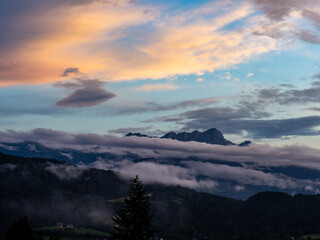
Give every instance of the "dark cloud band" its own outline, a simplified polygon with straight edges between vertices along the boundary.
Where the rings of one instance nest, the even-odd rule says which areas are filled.
[[[79,88],[66,97],[55,103],[55,105],[59,107],[74,107],[78,108],[83,107],[88,107],[98,105],[111,99],[115,97],[116,95],[104,89],[103,86],[105,83],[95,79],[94,80],[90,80],[76,79],[76,82],[69,82],[57,83],[56,86],[64,87],[69,88]]]

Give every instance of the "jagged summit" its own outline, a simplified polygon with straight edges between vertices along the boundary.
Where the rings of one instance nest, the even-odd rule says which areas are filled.
[[[174,139],[180,141],[188,142],[189,141],[202,142],[210,144],[225,145],[238,145],[224,138],[223,134],[219,130],[215,128],[211,128],[203,132],[196,130],[192,132],[179,132],[181,133],[170,132],[161,137],[163,139]],[[129,133],[125,135],[125,137],[129,137],[133,136],[140,137],[150,137],[147,135],[139,133],[135,133],[129,132]],[[248,146],[252,143],[250,141],[246,141],[241,143],[237,146],[243,147]]]
[[[203,142],[211,144],[226,145],[233,145],[235,144],[230,141],[226,140],[221,132],[215,128],[211,128],[211,129],[204,131],[205,132],[194,131],[190,133],[188,132],[174,133],[176,132],[170,132],[161,137],[162,138],[173,139],[181,141],[186,141],[184,142],[190,141]]]
[[[129,132],[129,133],[124,136],[127,137],[134,136],[141,137],[149,137],[149,136],[144,134],[136,133]]]
[[[245,141],[239,144],[240,147],[244,147],[248,146],[253,142],[249,141]]]

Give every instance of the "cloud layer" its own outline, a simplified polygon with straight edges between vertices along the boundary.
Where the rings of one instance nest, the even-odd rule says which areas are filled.
[[[113,161],[105,161],[101,160],[93,163],[89,165],[91,167],[108,170],[112,170],[120,174],[123,178],[131,179],[137,175],[147,183],[170,185],[174,185],[181,186],[194,189],[213,189],[219,184],[212,180],[198,180],[197,175],[193,173],[189,169],[177,166],[170,165],[160,164],[153,162],[145,162],[135,163],[127,160],[115,162]]]
[[[57,131],[49,129],[35,129],[29,132],[5,131],[0,131],[0,142],[11,142],[32,141],[41,143],[50,148],[59,148],[57,149],[70,148],[79,149],[84,151],[103,152],[109,152],[118,155],[125,155],[129,152],[141,157],[164,158],[173,158],[177,157],[181,158],[196,157],[204,159],[212,159],[230,161],[238,163],[246,163],[250,162],[262,166],[294,166],[320,170],[320,150],[298,145],[291,145],[279,147],[275,147],[264,144],[252,144],[245,148],[234,146],[224,146],[193,142],[181,142],[169,139],[130,137],[118,137],[109,135],[89,134],[73,134],[61,131]]]
[[[113,81],[124,81],[138,79],[159,79],[176,75],[199,74],[229,67],[247,61],[253,57],[277,49],[274,39],[252,34],[250,23],[248,29],[225,30],[225,26],[251,16],[254,8],[247,2],[242,3],[234,2],[210,2],[195,9],[182,12],[178,11],[167,14],[164,6],[143,5],[126,0],[112,1],[85,0],[81,1],[46,1],[46,3],[36,0],[26,2],[16,0],[8,2],[1,2],[0,9],[6,9],[0,12],[1,32],[7,32],[0,38],[0,50],[2,57],[0,63],[0,85],[7,85],[23,83],[39,83],[56,81],[60,77],[64,78],[72,74],[77,74],[79,69],[93,76],[97,75],[107,77]]]
[[[80,152],[91,155],[88,167],[98,168],[115,171],[124,178],[131,178],[138,174],[145,183],[157,183],[167,185],[177,185],[203,191],[233,196],[244,197],[265,189],[279,189],[290,193],[297,192],[304,192],[315,193],[319,192],[320,181],[317,177],[320,170],[320,150],[296,145],[277,147],[260,144],[252,144],[247,147],[213,145],[194,142],[180,142],[175,140],[167,139],[132,137],[118,137],[106,135],[90,134],[74,134],[46,129],[36,129],[31,132],[18,132],[14,131],[0,132],[0,141],[3,145],[7,142],[19,142],[25,140],[37,142],[61,152],[70,154],[75,149],[77,157]],[[46,169],[62,179],[70,179],[79,177],[86,169],[83,164],[79,167],[70,166],[56,167],[48,165]],[[106,152],[108,156],[117,156],[115,157],[104,157]],[[313,176],[306,174],[309,172],[313,172]],[[306,173],[301,175],[296,172]],[[78,160],[73,158],[73,162]]]

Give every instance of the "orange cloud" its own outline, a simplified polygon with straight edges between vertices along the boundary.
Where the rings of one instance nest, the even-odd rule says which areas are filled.
[[[241,31],[223,31],[221,28],[234,21],[250,15],[252,12],[251,7],[245,4],[220,16],[208,18],[202,16],[202,10],[200,14],[185,13],[180,19],[176,16],[157,23],[157,31],[150,38],[148,42],[138,45],[131,51],[116,49],[107,50],[108,58],[104,59],[106,66],[113,66],[107,69],[107,70],[113,81],[121,81],[135,79],[146,79],[144,78],[159,79],[164,78],[169,76],[195,74],[201,75],[206,72],[212,72],[217,69],[227,68],[250,59],[255,56],[276,49],[275,40],[265,37],[252,35],[250,29]],[[190,14],[194,19],[188,19]]]
[[[121,31],[110,33],[123,27],[134,26],[150,21],[153,17],[144,13],[142,9],[124,0],[118,1],[118,5],[114,7],[99,1],[77,6],[70,6],[64,9],[58,6],[54,9],[46,9],[40,14],[32,16],[28,14],[19,17],[15,24],[17,30],[34,31],[38,32],[34,36],[19,40],[18,43],[7,49],[2,54],[0,61],[0,85],[5,85],[20,84],[52,82],[57,80],[63,71],[71,66],[75,66],[82,71],[88,73],[97,73],[100,71],[105,72],[105,67],[103,63],[103,57],[99,55],[100,50],[93,50],[96,44],[100,44],[121,37]]]
[[[34,15],[26,14],[19,17],[14,23],[17,28],[22,28],[28,31],[34,30],[35,34],[20,40],[16,45],[10,46],[2,54],[0,62],[0,85],[24,84],[53,82],[59,80],[64,70],[68,68],[78,68],[81,72],[113,81],[127,81],[137,79],[158,79],[178,75],[196,74],[200,75],[206,72],[212,72],[217,69],[224,69],[248,60],[254,56],[276,49],[275,41],[267,37],[253,35],[250,29],[238,31],[231,31],[222,30],[223,27],[232,22],[249,16],[253,11],[251,5],[245,4],[239,6],[229,1],[220,3],[219,8],[223,13],[217,13],[217,7],[214,2],[194,10],[173,16],[159,17],[159,12],[150,6],[147,12],[146,7],[122,0],[114,7],[101,1],[93,1],[82,5],[44,9],[40,14]],[[141,26],[150,22],[153,26],[153,31]],[[132,27],[137,28],[133,32]]]
[[[140,91],[144,91],[148,92],[153,91],[162,91],[175,90],[181,88],[177,86],[172,84],[145,84],[143,85],[138,87],[132,88],[135,90]]]

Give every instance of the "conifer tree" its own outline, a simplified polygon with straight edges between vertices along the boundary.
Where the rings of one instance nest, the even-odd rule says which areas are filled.
[[[21,217],[18,219],[13,221],[9,227],[8,231],[6,235],[6,240],[31,240],[33,239],[32,234],[32,227],[30,224],[27,216],[23,216],[25,217]]]
[[[129,195],[124,201],[120,209],[115,217],[113,217],[115,233],[113,233],[113,239],[120,240],[147,240],[152,239],[153,233],[149,230],[151,222],[152,216],[150,213],[150,205],[151,207],[150,198],[143,189],[143,185],[137,175],[131,182],[129,189]]]

